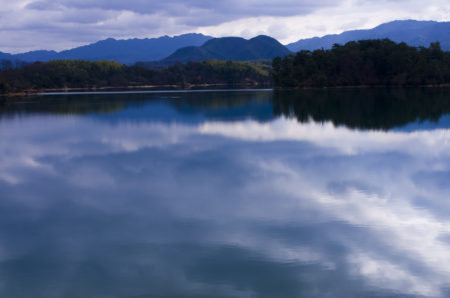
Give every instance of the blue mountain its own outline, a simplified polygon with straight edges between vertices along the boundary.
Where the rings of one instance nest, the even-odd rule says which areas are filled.
[[[8,60],[12,59],[12,55],[7,53],[0,52],[0,59],[8,59]]]
[[[423,46],[428,47],[431,42],[439,41],[443,50],[450,50],[450,22],[421,21],[409,20],[400,20],[382,24],[372,29],[364,30],[357,30],[347,31],[340,34],[327,35],[322,37],[317,37],[306,39],[302,39],[296,42],[287,45],[287,48],[295,52],[302,50],[329,49],[336,43],[340,44],[344,44],[350,41],[354,41],[368,39],[381,39],[388,38],[396,42],[404,42],[411,46]]]
[[[55,51],[38,50],[36,51],[32,51],[24,53],[12,55],[14,59],[26,62],[33,62],[37,61],[46,62],[46,61],[59,59],[58,57],[58,53]]]
[[[164,36],[157,38],[118,40],[111,38],[91,44],[60,52],[50,51],[33,51],[25,53],[5,56],[4,59],[10,59],[19,60],[27,62],[42,61],[42,62],[59,59],[80,59],[93,61],[98,60],[107,60],[116,61],[125,64],[133,64],[139,61],[159,60],[171,54],[180,48],[188,46],[200,46],[213,37],[195,33],[191,33],[172,37]],[[0,59],[3,59],[2,54],[0,54]]]

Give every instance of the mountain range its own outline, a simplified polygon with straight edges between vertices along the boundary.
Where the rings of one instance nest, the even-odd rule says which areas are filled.
[[[111,38],[99,41],[95,43],[59,52],[51,51],[33,51],[25,53],[12,55],[0,52],[0,59],[17,60],[28,62],[40,61],[45,62],[51,60],[81,59],[93,61],[98,60],[107,60],[116,61],[124,64],[131,65],[139,61],[159,60],[166,57],[178,49],[189,46],[198,46],[202,45],[213,37],[195,33],[191,33],[172,37],[164,36],[157,38],[118,40]]]
[[[404,20],[400,21],[394,21],[382,24],[372,29],[364,30],[357,30],[347,31],[340,34],[327,35],[322,37],[317,37],[306,39],[302,39],[296,42],[287,45],[288,49],[294,52],[302,50],[329,49],[335,44],[344,44],[351,41],[370,39],[381,39],[388,38],[396,42],[404,42],[411,46],[421,46],[428,47],[431,42],[440,41],[442,49],[446,50],[450,50],[450,22],[421,21],[409,20]]]
[[[215,38],[201,34],[191,33],[172,37],[164,36],[159,38],[118,40],[111,38],[87,45],[59,52],[53,51],[34,51],[14,55],[0,52],[0,59],[15,60],[29,62],[62,59],[107,60],[116,61],[124,64],[131,65],[141,61],[147,62],[152,61],[150,64],[162,66],[170,65],[176,62],[200,61],[210,59],[244,61],[248,60],[269,59],[301,50],[330,49],[335,43],[344,44],[349,41],[368,39],[377,39],[388,38],[396,42],[404,42],[412,46],[429,46],[430,42],[440,41],[443,50],[450,50],[450,22],[402,20],[382,24],[372,29],[347,31],[340,34],[329,35],[300,40],[284,46],[274,39],[268,36],[258,36],[249,40],[238,37]]]

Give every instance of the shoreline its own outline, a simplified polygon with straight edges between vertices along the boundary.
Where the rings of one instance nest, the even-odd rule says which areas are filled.
[[[220,87],[224,89],[236,90],[241,89],[272,89],[273,85],[257,84],[250,84],[252,85],[244,84],[233,85],[225,84],[187,84],[185,85],[154,85],[132,86],[126,86],[116,87],[112,86],[80,88],[62,88],[40,89],[31,89],[18,92],[15,92],[0,94],[0,102],[2,97],[5,98],[23,96],[32,96],[41,95],[49,93],[65,93],[80,92],[80,93],[87,92],[109,92],[132,91],[160,91],[205,90],[216,87]],[[192,89],[194,88],[200,88],[198,89]]]
[[[399,89],[420,88],[443,88],[450,87],[450,83],[444,84],[409,85],[400,86],[366,85],[344,86],[334,86],[316,87],[312,86],[296,87],[291,87],[287,88],[283,87],[276,87],[272,85],[257,84],[251,85],[208,84],[176,85],[151,85],[116,87],[110,86],[86,88],[63,88],[41,89],[33,89],[10,93],[0,94],[0,102],[8,98],[32,96],[42,95],[56,93],[61,94],[68,93],[66,94],[75,93],[106,92],[149,91],[192,91],[213,90],[214,87],[221,87],[221,90],[233,90],[270,89],[275,91],[298,90],[311,90],[315,89],[319,90],[330,89],[354,89],[385,88]]]

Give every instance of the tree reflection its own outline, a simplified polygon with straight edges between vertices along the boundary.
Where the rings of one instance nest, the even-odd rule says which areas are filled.
[[[386,130],[405,125],[412,122],[426,120],[436,122],[444,115],[450,113],[450,90],[445,88],[395,89],[377,88],[379,89],[317,89],[290,91],[278,91],[274,93],[273,100],[274,114],[278,116],[294,117],[301,122],[307,122],[311,120],[318,122],[330,121],[336,125],[343,125],[351,128],[366,129],[377,129]]]

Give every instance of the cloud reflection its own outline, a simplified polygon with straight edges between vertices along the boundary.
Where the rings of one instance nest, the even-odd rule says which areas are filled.
[[[289,298],[303,295],[321,297],[330,293],[347,297],[362,297],[370,293],[441,296],[450,278],[450,242],[441,240],[450,234],[449,203],[450,188],[441,187],[433,177],[446,181],[450,172],[449,130],[403,132],[361,131],[335,126],[330,123],[299,123],[295,120],[283,118],[264,123],[250,120],[229,122],[207,121],[202,123],[152,122],[120,122],[113,124],[75,116],[61,118],[48,116],[5,120],[0,129],[0,186],[0,236],[0,274],[7,283],[0,285],[0,291],[7,295],[19,295],[13,286],[25,281],[23,266],[33,264],[31,271],[35,276],[28,279],[29,290],[55,297],[69,293],[68,297],[79,297],[93,293],[128,296],[176,295],[187,292],[195,296],[219,293],[224,297],[282,295]],[[79,290],[72,293],[68,280],[79,286]],[[53,282],[53,296],[48,292]],[[41,270],[52,263],[47,271]]]

